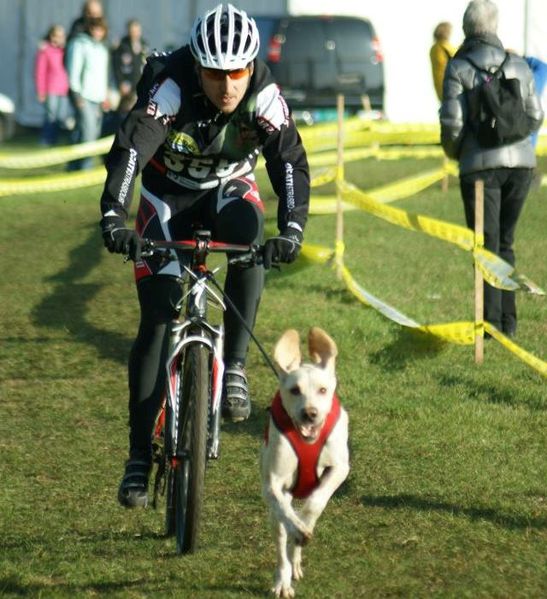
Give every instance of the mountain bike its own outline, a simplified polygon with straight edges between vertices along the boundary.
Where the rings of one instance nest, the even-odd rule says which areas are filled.
[[[220,445],[221,397],[224,368],[223,357],[223,324],[212,324],[208,317],[208,307],[215,306],[224,312],[227,300],[214,276],[221,267],[210,271],[206,260],[210,253],[224,253],[228,255],[228,263],[249,266],[259,262],[260,246],[230,244],[212,241],[210,231],[195,231],[194,239],[186,241],[164,241],[142,240],[142,255],[152,260],[179,261],[184,271],[181,281],[183,288],[182,298],[177,308],[179,317],[170,323],[166,366],[167,378],[165,398],[154,429],[153,444],[156,467],[153,506],[157,507],[161,495],[166,496],[165,529],[167,536],[175,536],[177,553],[191,553],[196,551],[203,498],[206,462],[219,457]]]

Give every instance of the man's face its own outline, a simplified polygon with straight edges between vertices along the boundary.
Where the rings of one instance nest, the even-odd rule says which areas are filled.
[[[204,92],[213,105],[225,114],[231,114],[237,107],[243,98],[247,90],[252,72],[252,64],[250,67],[231,71],[223,71],[215,69],[209,69],[202,67],[198,67],[199,69],[202,87]]]
[[[92,1],[87,3],[85,12],[85,16],[89,18],[95,18],[103,16],[103,8],[101,2],[97,1]]]
[[[141,37],[142,33],[142,29],[140,24],[136,23],[132,23],[129,28],[128,33],[129,37],[133,40],[139,40]]]

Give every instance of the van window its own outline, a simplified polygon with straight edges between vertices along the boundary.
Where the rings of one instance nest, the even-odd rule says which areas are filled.
[[[336,44],[337,53],[341,59],[361,60],[370,58],[373,54],[371,43],[373,37],[373,33],[370,24],[364,21],[352,20],[347,20],[334,20],[329,24],[328,35]]]
[[[285,27],[281,27],[286,39],[282,51],[298,61],[303,61],[307,60],[318,61],[323,59],[322,55],[326,52],[325,43],[325,33],[322,21],[316,19],[314,20],[291,20]]]
[[[336,58],[334,50],[328,47],[324,20],[315,18],[296,18],[282,21],[280,29],[285,40],[281,48],[281,60],[274,70],[274,75],[287,86],[292,88],[309,89],[314,87],[319,90],[332,89],[336,74]]]

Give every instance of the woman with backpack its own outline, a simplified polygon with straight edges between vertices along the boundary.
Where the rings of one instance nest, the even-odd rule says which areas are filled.
[[[523,58],[506,52],[497,36],[498,12],[496,5],[489,0],[471,0],[463,16],[464,42],[448,65],[443,82],[443,99],[440,112],[441,142],[448,157],[459,160],[460,186],[468,228],[474,229],[475,181],[484,180],[484,225],[485,247],[510,264],[515,265],[513,243],[517,221],[530,187],[536,162],[535,153],[530,140],[530,133],[542,126],[543,114],[531,71]],[[497,289],[485,283],[484,294],[484,319],[508,336],[514,338],[517,326],[515,292]],[[512,117],[522,117],[508,120],[504,114],[509,102],[514,108]],[[492,108],[500,110],[500,119],[490,112],[488,122],[481,118]],[[493,89],[499,92],[498,98],[492,95]]]

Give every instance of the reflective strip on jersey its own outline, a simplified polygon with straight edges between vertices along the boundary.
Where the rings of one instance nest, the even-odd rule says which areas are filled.
[[[147,106],[146,113],[154,118],[166,123],[174,120],[181,106],[181,91],[179,87],[173,79],[168,78],[163,82],[151,97]]]
[[[283,125],[288,125],[289,119],[289,109],[277,85],[273,83],[268,85],[257,94],[257,122],[269,135],[277,130],[280,130]]]

